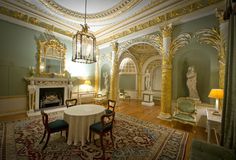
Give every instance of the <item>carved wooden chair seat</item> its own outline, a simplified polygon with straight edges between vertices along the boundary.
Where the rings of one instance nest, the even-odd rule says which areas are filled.
[[[100,138],[101,147],[103,152],[103,160],[105,156],[105,150],[103,142],[103,136],[104,136],[108,133],[110,133],[110,137],[112,142],[113,147],[114,145],[112,132],[114,119],[115,113],[113,112],[110,114],[106,114],[101,117],[101,121],[93,124],[90,126],[90,130],[89,137],[90,142],[91,142],[91,138],[92,132],[97,133],[95,134],[99,134]]]
[[[66,121],[60,119],[50,122],[48,122],[48,114],[47,114],[42,110],[41,112],[43,124],[44,126],[44,133],[42,138],[40,142],[39,141],[40,145],[43,141],[47,133],[47,138],[45,143],[42,149],[43,150],[45,149],[47,145],[50,138],[50,135],[51,133],[60,132],[60,130],[62,135],[62,131],[67,131],[66,132],[66,137],[67,139],[68,131],[68,126],[67,122],[64,122]]]

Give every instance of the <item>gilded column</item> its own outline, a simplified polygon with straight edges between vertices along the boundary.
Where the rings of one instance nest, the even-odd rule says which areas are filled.
[[[162,66],[162,84],[161,103],[161,109],[160,114],[158,117],[158,118],[163,119],[167,119],[171,118],[171,113],[172,95],[172,57],[170,52],[171,38],[172,29],[172,25],[168,25],[162,28],[163,41]]]
[[[141,101],[142,97],[142,73],[140,71],[142,71],[142,66],[143,65],[139,64],[139,71],[140,73],[137,74],[137,99],[140,99]]]
[[[97,50],[97,54],[96,57],[97,61],[95,65],[95,88],[94,86],[95,93],[98,93],[99,87],[99,66],[100,68],[99,64],[100,62],[99,57],[99,53]]]
[[[222,11],[217,10],[216,13],[217,19],[218,17],[219,24],[219,28],[221,41],[221,45],[219,46],[221,46],[219,56],[219,88],[224,88],[224,84],[225,70],[225,56],[228,38],[228,21],[225,21],[223,17],[224,12]]]
[[[112,67],[110,81],[110,99],[115,100],[117,99],[117,91],[118,93],[117,84],[118,86],[116,78],[118,77],[118,44],[117,42],[113,42],[112,45]]]

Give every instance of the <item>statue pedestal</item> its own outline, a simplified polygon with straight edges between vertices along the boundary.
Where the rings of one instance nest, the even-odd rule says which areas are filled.
[[[144,92],[143,93],[143,100],[141,104],[147,106],[154,106],[153,98],[153,94],[152,91],[146,91]]]

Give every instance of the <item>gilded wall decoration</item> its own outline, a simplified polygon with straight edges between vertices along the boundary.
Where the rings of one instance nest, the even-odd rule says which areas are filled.
[[[218,51],[219,70],[219,86],[220,88],[224,88],[224,84],[225,68],[225,48],[226,50],[225,42],[220,33],[217,29],[213,28],[211,29],[204,29],[196,33],[196,36],[200,43],[203,44],[205,43],[216,49],[217,53]]]
[[[219,63],[225,64],[225,43],[223,39],[222,39],[218,30],[214,28],[210,29],[204,29],[196,33],[196,36],[201,44],[203,44],[205,43],[211,46],[216,49],[218,53],[218,57]]]

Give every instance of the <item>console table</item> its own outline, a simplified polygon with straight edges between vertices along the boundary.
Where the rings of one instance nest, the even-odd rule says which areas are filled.
[[[214,129],[219,131],[220,130],[221,120],[221,113],[218,114],[220,115],[216,115],[212,114],[217,110],[213,109],[208,109],[210,108],[206,109],[207,121],[207,131],[208,133],[207,138],[207,142],[210,143],[211,131],[211,129]],[[217,136],[216,138],[217,144],[219,144]]]

